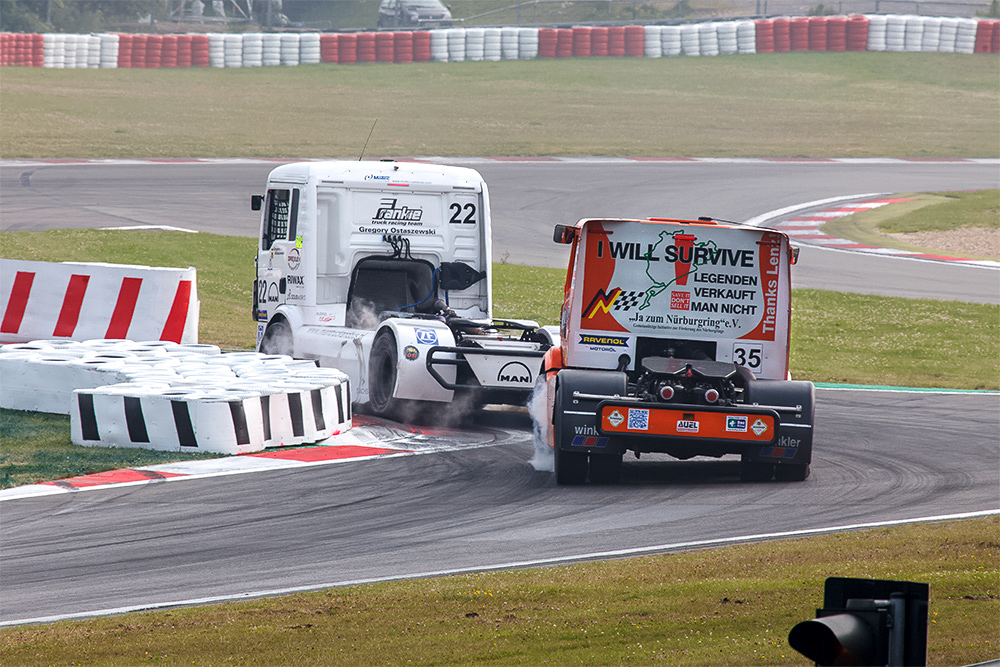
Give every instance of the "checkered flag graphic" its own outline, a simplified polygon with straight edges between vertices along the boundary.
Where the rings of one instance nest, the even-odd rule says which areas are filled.
[[[644,291],[625,291],[623,290],[615,301],[613,306],[613,310],[618,311],[627,311],[639,304],[644,295]]]

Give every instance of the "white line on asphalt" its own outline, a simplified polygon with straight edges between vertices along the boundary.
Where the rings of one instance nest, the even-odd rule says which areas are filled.
[[[587,561],[631,557],[645,554],[692,550],[767,540],[795,538],[873,528],[987,517],[1000,514],[1000,508],[971,512],[836,526],[692,541],[515,562],[426,572],[407,575],[380,577],[332,582],[311,585],[155,603],[0,622],[0,627],[45,623],[179,607],[224,603],[238,600],[277,596],[340,587],[396,581],[545,566],[564,565]]]

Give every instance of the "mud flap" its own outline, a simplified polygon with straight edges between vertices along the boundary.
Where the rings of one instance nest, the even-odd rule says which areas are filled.
[[[611,438],[599,434],[597,427],[597,406],[605,398],[626,395],[626,377],[624,373],[612,371],[599,371],[564,369],[558,373],[553,414],[554,444],[557,449],[570,452],[599,453],[620,452]],[[574,392],[592,395],[596,398],[574,398]]]
[[[779,410],[780,420],[777,439],[772,445],[760,446],[756,445],[749,447],[743,456],[744,460],[785,465],[808,466],[811,461],[813,437],[815,389],[811,382],[798,381],[755,380],[748,383],[746,401],[748,405],[770,406],[791,408],[800,407],[799,411]]]

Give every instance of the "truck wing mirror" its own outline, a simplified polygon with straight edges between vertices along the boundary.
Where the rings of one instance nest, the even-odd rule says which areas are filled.
[[[572,244],[576,236],[576,227],[565,225],[556,225],[554,229],[553,240],[554,242],[562,244]]]
[[[259,211],[262,209],[263,201],[263,195],[252,195],[251,200],[251,211]]]
[[[791,246],[791,264],[793,265],[797,264],[799,256],[800,248],[797,246]]]

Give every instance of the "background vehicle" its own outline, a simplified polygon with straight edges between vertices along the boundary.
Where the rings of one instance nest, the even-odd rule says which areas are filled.
[[[379,8],[378,20],[377,24],[379,28],[439,28],[452,26],[452,16],[449,9],[438,0],[383,0]]]
[[[713,221],[602,219],[584,219],[575,226],[556,226],[555,241],[573,244],[561,316],[561,345],[545,354],[545,370],[550,444],[554,449],[556,480],[561,484],[592,482],[618,482],[624,452],[661,452],[677,457],[741,455],[741,478],[750,481],[805,479],[809,474],[813,433],[814,386],[809,382],[791,382],[788,369],[791,249],[786,235],[768,230],[717,224]]]
[[[472,169],[419,163],[332,161],[287,164],[274,169],[268,176],[266,194],[253,196],[252,209],[263,211],[256,263],[253,314],[258,323],[258,351],[317,360],[320,365],[337,368],[350,375],[352,399],[378,415],[404,417],[409,409],[466,398],[473,403],[524,403],[531,392],[544,353],[559,337],[554,327],[540,329],[535,322],[492,319],[491,228],[488,189],[480,175]]]

